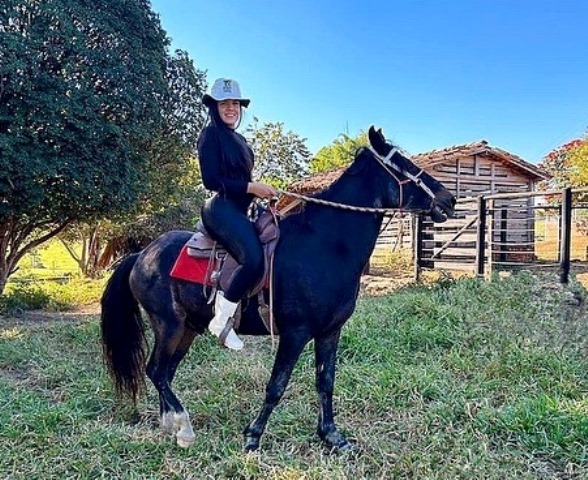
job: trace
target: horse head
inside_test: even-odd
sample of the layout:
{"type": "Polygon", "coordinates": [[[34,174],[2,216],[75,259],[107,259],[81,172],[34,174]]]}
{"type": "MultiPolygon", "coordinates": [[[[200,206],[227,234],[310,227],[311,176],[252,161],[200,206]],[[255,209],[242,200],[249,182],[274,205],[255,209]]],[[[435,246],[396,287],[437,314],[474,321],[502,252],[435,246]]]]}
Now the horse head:
{"type": "Polygon", "coordinates": [[[442,184],[416,165],[395,147],[386,140],[380,129],[376,130],[372,125],[368,132],[368,136],[370,144],[368,148],[374,157],[387,173],[388,181],[389,202],[391,208],[399,208],[410,211],[419,211],[429,215],[434,222],[440,223],[445,221],[454,214],[455,198],[442,184]]]}

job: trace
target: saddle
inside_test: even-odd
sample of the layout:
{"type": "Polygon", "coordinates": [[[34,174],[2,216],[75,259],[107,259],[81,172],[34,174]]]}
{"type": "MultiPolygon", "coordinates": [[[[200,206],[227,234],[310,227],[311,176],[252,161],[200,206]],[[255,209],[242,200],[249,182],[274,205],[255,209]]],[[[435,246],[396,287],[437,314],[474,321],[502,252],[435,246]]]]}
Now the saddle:
{"type": "MultiPolygon", "coordinates": [[[[213,301],[218,290],[226,291],[238,270],[241,266],[220,243],[211,238],[201,221],[197,223],[195,232],[186,245],[188,256],[200,259],[207,259],[208,263],[206,275],[212,285],[212,290],[209,296],[209,304],[213,301]]],[[[272,208],[268,208],[262,212],[254,222],[264,252],[264,274],[260,280],[247,294],[247,298],[258,295],[259,310],[263,320],[268,325],[270,315],[263,293],[264,288],[269,287],[272,273],[273,256],[279,237],[278,213],[272,208]]]]}

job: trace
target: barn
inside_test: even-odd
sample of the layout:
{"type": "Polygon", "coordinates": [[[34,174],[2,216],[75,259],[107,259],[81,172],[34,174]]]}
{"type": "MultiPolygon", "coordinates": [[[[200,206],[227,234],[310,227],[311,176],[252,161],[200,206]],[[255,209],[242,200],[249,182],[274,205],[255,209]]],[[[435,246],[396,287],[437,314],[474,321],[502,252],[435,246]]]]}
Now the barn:
{"type": "MultiPolygon", "coordinates": [[[[429,265],[439,268],[472,270],[476,255],[477,197],[497,193],[514,193],[535,191],[539,182],[548,180],[549,176],[538,167],[507,151],[490,145],[487,141],[481,140],[469,144],[454,146],[412,156],[414,162],[443,183],[458,198],[459,206],[456,218],[444,224],[429,227],[423,239],[423,259],[431,259],[429,265]]],[[[531,259],[533,255],[535,231],[534,199],[530,197],[497,200],[490,206],[488,226],[490,233],[492,255],[504,262],[517,262],[531,259]]]]}

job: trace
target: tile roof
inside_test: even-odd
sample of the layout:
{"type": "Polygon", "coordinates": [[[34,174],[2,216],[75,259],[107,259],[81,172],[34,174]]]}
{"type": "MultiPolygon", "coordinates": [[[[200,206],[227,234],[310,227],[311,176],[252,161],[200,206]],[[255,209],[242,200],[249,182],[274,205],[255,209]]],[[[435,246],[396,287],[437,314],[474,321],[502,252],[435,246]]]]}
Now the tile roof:
{"type": "Polygon", "coordinates": [[[490,156],[504,164],[509,165],[523,171],[528,175],[535,177],[537,179],[546,179],[550,178],[548,174],[536,166],[528,162],[517,156],[499,148],[489,146],[487,141],[481,140],[469,144],[453,146],[414,155],[411,158],[415,163],[423,168],[427,169],[446,160],[452,160],[457,158],[468,157],[476,155],[486,155],[490,156]]]}
{"type": "Polygon", "coordinates": [[[319,173],[302,179],[288,186],[288,190],[294,192],[303,194],[315,192],[323,190],[330,186],[333,183],[340,177],[347,167],[339,167],[333,170],[319,173]]]}

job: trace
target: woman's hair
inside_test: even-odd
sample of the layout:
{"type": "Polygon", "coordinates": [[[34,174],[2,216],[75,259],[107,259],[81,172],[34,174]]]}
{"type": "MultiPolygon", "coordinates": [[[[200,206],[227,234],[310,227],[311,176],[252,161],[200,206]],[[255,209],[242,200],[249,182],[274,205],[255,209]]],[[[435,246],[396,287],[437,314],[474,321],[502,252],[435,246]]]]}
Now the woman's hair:
{"type": "MultiPolygon", "coordinates": [[[[215,126],[218,133],[220,142],[225,159],[229,165],[237,165],[241,164],[244,157],[252,166],[253,162],[252,154],[245,141],[238,141],[237,139],[242,137],[231,129],[221,118],[218,109],[218,104],[215,102],[210,105],[208,109],[208,115],[210,123],[215,126]]],[[[241,110],[239,118],[239,124],[242,117],[242,107],[240,107],[241,110]]]]}

